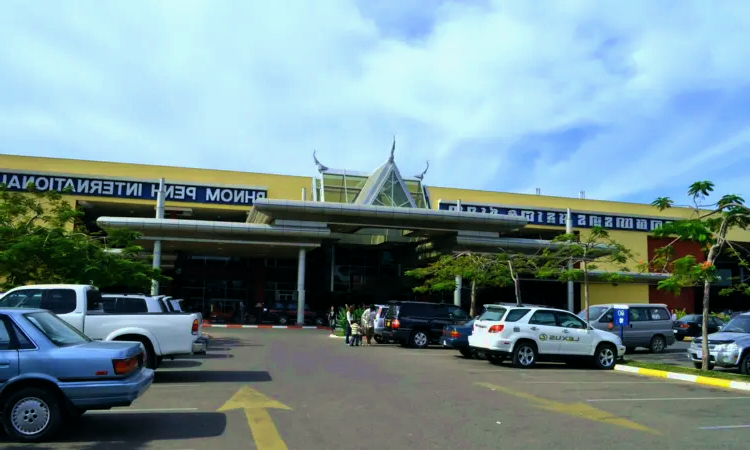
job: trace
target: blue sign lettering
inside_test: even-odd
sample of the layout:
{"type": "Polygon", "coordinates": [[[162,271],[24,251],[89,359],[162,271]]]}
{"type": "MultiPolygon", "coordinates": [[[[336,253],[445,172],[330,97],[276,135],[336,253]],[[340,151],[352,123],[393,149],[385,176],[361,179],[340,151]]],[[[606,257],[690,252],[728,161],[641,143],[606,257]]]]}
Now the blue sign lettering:
{"type": "MultiPolygon", "coordinates": [[[[29,183],[34,183],[36,189],[43,191],[59,191],[70,190],[70,195],[100,197],[156,200],[159,187],[159,182],[131,181],[125,180],[73,177],[39,174],[21,174],[0,172],[0,184],[4,184],[9,191],[25,191],[29,183]]],[[[250,189],[214,186],[173,184],[166,183],[166,201],[235,205],[252,205],[256,199],[267,198],[267,189],[250,189]]]]}
{"type": "Polygon", "coordinates": [[[614,309],[615,325],[620,326],[625,326],[629,325],[629,309],[614,309]]]}
{"type": "MultiPolygon", "coordinates": [[[[571,211],[572,220],[574,228],[592,228],[596,226],[614,230],[648,232],[653,231],[666,223],[671,223],[671,220],[615,215],[583,213],[571,211]]],[[[500,206],[469,204],[461,203],[461,210],[465,212],[509,215],[522,217],[528,220],[529,224],[566,227],[567,213],[559,210],[534,208],[509,208],[500,206]]],[[[457,206],[456,202],[439,202],[438,209],[456,211],[457,206]]]]}

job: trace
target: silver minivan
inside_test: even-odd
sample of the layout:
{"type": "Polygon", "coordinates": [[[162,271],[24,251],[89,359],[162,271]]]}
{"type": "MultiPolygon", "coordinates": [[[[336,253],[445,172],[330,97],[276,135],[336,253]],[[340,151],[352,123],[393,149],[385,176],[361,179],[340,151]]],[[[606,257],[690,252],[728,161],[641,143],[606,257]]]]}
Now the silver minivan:
{"type": "MultiPolygon", "coordinates": [[[[636,347],[645,347],[653,353],[662,353],[666,347],[672,345],[676,341],[672,327],[672,319],[666,304],[627,304],[629,311],[629,324],[623,328],[623,343],[627,348],[628,352],[632,352],[636,347]]],[[[619,327],[614,325],[614,304],[602,304],[589,306],[589,322],[594,328],[619,334],[619,327]]],[[[577,315],[585,321],[586,310],[584,309],[577,315]]]]}

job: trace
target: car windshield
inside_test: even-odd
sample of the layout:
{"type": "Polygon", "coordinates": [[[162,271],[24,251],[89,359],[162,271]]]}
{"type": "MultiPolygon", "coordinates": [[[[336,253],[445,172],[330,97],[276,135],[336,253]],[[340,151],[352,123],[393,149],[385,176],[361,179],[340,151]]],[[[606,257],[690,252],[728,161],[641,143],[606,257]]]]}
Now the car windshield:
{"type": "Polygon", "coordinates": [[[486,321],[500,321],[505,314],[507,310],[506,308],[498,307],[488,307],[486,311],[479,317],[479,320],[486,321]]]}
{"type": "MultiPolygon", "coordinates": [[[[595,306],[589,308],[589,321],[593,321],[597,319],[609,309],[609,307],[595,306]]],[[[578,313],[578,317],[585,320],[586,318],[586,310],[584,309],[578,313]]]]}
{"type": "Polygon", "coordinates": [[[741,316],[738,316],[731,320],[730,320],[728,324],[721,329],[721,333],[722,332],[750,333],[750,315],[745,315],[741,316]]]}
{"type": "Polygon", "coordinates": [[[45,311],[25,314],[24,316],[49,339],[56,345],[62,347],[76,345],[84,343],[91,342],[91,339],[86,336],[52,313],[45,311]]]}
{"type": "Polygon", "coordinates": [[[691,322],[698,321],[702,320],[702,317],[698,315],[686,315],[679,319],[678,318],[678,322],[683,322],[681,323],[687,322],[691,322]]]}

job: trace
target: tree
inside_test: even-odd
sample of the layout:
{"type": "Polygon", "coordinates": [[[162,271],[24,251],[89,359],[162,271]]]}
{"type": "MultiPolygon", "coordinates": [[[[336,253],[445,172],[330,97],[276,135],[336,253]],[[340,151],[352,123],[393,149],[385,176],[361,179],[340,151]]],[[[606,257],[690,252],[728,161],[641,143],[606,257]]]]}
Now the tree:
{"type": "Polygon", "coordinates": [[[24,193],[8,191],[4,185],[0,186],[0,287],[6,290],[21,285],[45,283],[92,284],[101,288],[113,286],[144,291],[151,286],[152,280],[169,281],[158,269],[153,269],[151,265],[137,257],[143,249],[133,243],[139,236],[137,232],[121,229],[113,229],[93,234],[88,233],[79,223],[84,213],[74,207],[57,192],[36,190],[31,182],[24,193]]]}
{"type": "MultiPolygon", "coordinates": [[[[581,281],[584,286],[584,306],[586,313],[586,322],[589,321],[589,306],[590,302],[589,283],[591,272],[598,269],[598,264],[619,265],[620,272],[629,272],[628,268],[623,265],[632,258],[632,252],[626,247],[612,239],[606,229],[599,227],[595,227],[582,239],[576,234],[566,234],[555,237],[552,241],[550,246],[542,251],[540,262],[535,274],[537,278],[556,278],[562,281],[581,281]]],[[[624,282],[631,281],[632,277],[622,273],[605,271],[600,274],[600,279],[610,282],[624,282]]]]}
{"type": "Polygon", "coordinates": [[[512,281],[507,264],[496,255],[478,253],[465,252],[449,255],[444,255],[426,267],[407,271],[406,275],[423,281],[422,285],[414,288],[414,292],[428,292],[451,291],[455,290],[456,286],[455,280],[456,276],[460,276],[471,284],[471,291],[470,316],[474,317],[476,313],[476,296],[478,288],[494,286],[501,287],[510,285],[512,281]]]}
{"type": "MultiPolygon", "coordinates": [[[[740,266],[749,267],[746,258],[747,249],[728,241],[727,234],[734,229],[747,230],[750,225],[750,209],[744,203],[744,199],[737,195],[725,195],[714,204],[703,204],[715,187],[711,181],[700,181],[692,184],[687,191],[692,200],[692,213],[687,219],[674,221],[663,225],[654,232],[655,237],[673,237],[670,243],[656,250],[653,259],[647,263],[642,264],[642,270],[656,270],[669,273],[669,277],[659,282],[656,288],[678,295],[684,287],[703,286],[702,339],[702,370],[709,370],[710,366],[707,336],[710,300],[710,285],[719,280],[715,264],[718,257],[723,254],[736,260],[740,266]],[[698,243],[707,255],[705,261],[701,262],[693,255],[674,259],[674,244],[680,241],[690,241],[698,243]]],[[[740,292],[750,296],[750,287],[741,280],[730,288],[724,289],[719,294],[727,295],[733,292],[740,292]]],[[[674,201],[668,197],[658,197],[651,205],[662,211],[674,207],[674,201]]]]}

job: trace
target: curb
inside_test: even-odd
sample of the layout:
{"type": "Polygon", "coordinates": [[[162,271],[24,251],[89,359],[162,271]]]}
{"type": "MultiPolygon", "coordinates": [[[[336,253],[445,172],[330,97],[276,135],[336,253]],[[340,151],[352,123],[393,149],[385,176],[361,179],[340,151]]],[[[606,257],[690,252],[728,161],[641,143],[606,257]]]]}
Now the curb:
{"type": "Polygon", "coordinates": [[[664,378],[671,379],[716,387],[745,391],[750,391],[750,383],[702,376],[685,374],[637,367],[621,365],[617,365],[613,368],[618,371],[645,376],[664,378]]]}
{"type": "Polygon", "coordinates": [[[309,329],[326,330],[330,330],[330,327],[321,326],[317,326],[279,325],[250,325],[228,324],[217,324],[203,323],[202,328],[226,328],[237,329],[241,328],[250,329],[309,329]]]}

